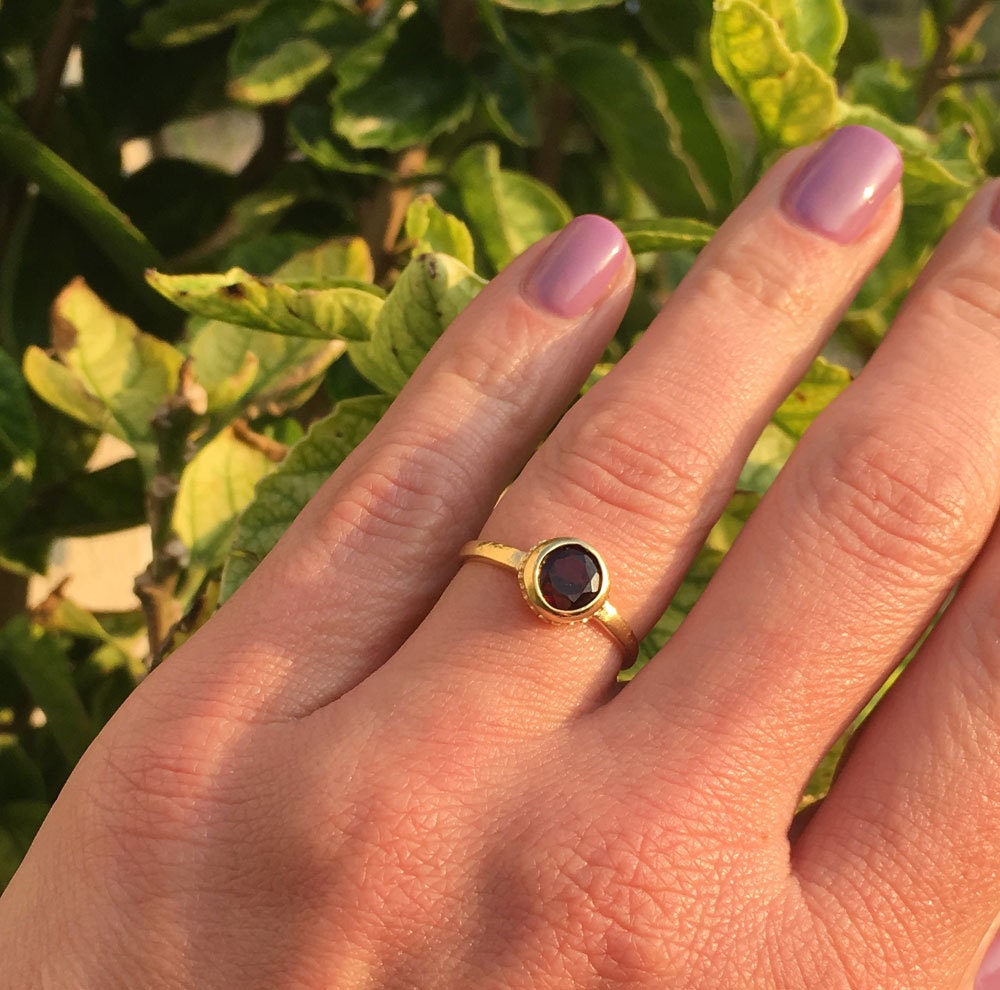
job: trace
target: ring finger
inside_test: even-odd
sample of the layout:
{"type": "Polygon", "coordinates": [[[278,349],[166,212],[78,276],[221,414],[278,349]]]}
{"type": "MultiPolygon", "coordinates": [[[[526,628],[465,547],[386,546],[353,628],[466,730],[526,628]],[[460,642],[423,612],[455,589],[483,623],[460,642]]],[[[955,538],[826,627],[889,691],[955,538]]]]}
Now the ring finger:
{"type": "MultiPolygon", "coordinates": [[[[610,562],[613,603],[641,637],[661,613],[709,527],[726,503],[747,453],[773,410],[796,383],[892,236],[898,218],[900,161],[896,147],[873,130],[851,127],[834,134],[820,149],[799,149],[781,160],[719,232],[639,343],[559,424],[500,502],[483,531],[483,538],[525,550],[544,539],[569,535],[594,545],[610,562]]],[[[524,605],[513,575],[471,563],[462,570],[415,635],[369,684],[371,691],[394,690],[402,676],[419,677],[434,691],[427,704],[440,707],[442,657],[448,661],[448,681],[472,719],[506,710],[498,701],[514,702],[514,720],[525,725],[526,709],[534,709],[534,722],[556,723],[599,700],[622,659],[618,647],[591,627],[556,627],[538,621],[524,605]]],[[[408,680],[408,705],[415,700],[408,680]]]]}

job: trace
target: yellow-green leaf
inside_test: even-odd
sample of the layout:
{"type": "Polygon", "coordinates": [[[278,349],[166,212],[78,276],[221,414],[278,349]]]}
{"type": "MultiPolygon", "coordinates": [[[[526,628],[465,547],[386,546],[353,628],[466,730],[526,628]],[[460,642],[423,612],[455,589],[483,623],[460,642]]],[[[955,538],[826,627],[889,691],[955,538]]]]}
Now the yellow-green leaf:
{"type": "Polygon", "coordinates": [[[419,363],[441,333],[482,288],[484,281],[455,258],[441,254],[425,254],[414,259],[402,273],[376,319],[371,341],[348,344],[348,353],[360,373],[387,394],[394,395],[403,387],[419,363]]]}
{"type": "Polygon", "coordinates": [[[810,142],[830,130],[836,122],[839,104],[835,81],[805,53],[791,49],[777,21],[751,0],[717,0],[710,36],[713,63],[720,75],[746,106],[765,145],[772,147],[791,147],[810,142]]]}
{"type": "Polygon", "coordinates": [[[252,275],[240,268],[233,268],[223,274],[185,275],[174,276],[151,270],[147,276],[149,283],[166,298],[188,312],[199,316],[275,333],[308,338],[364,340],[370,335],[372,323],[383,303],[383,295],[377,287],[358,280],[338,278],[285,283],[266,277],[252,275]]]}
{"type": "Polygon", "coordinates": [[[183,355],[171,345],[140,331],[130,319],[111,310],[80,278],[63,290],[53,306],[52,338],[54,358],[34,346],[25,352],[24,375],[38,394],[53,406],[92,427],[117,436],[132,446],[147,475],[152,475],[155,459],[155,444],[151,421],[156,410],[176,389],[183,355]]]}
{"type": "Polygon", "coordinates": [[[470,269],[474,269],[474,247],[471,234],[465,224],[456,217],[440,208],[430,195],[425,194],[415,198],[408,209],[405,224],[407,238],[412,244],[413,254],[442,253],[454,257],[470,269]]]}
{"type": "Polygon", "coordinates": [[[501,168],[499,147],[493,144],[478,144],[467,149],[454,165],[453,174],[458,184],[464,209],[482,241],[490,260],[497,270],[501,270],[515,257],[542,237],[564,227],[572,218],[572,212],[554,190],[531,176],[501,168]]]}
{"type": "Polygon", "coordinates": [[[815,360],[802,380],[772,416],[772,421],[793,439],[799,439],[819,413],[848,386],[852,377],[849,370],[820,357],[815,360]]]}
{"type": "Polygon", "coordinates": [[[268,456],[241,440],[231,428],[226,428],[200,450],[182,473],[173,519],[174,528],[190,552],[191,565],[209,570],[222,563],[228,555],[238,516],[252,500],[255,486],[259,480],[272,472],[277,466],[268,456]]]}
{"type": "Polygon", "coordinates": [[[239,519],[231,554],[224,567],[220,601],[226,601],[270,551],[297,515],[332,473],[368,434],[388,408],[389,399],[380,395],[346,400],[338,404],[330,415],[314,424],[306,435],[295,445],[277,470],[262,480],[257,487],[253,500],[239,519]]]}

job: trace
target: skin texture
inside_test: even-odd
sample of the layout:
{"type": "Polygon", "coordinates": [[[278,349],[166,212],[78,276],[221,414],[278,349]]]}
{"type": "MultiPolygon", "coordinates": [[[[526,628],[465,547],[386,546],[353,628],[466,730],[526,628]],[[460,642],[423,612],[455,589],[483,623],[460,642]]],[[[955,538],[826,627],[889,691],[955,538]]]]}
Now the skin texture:
{"type": "Polygon", "coordinates": [[[625,258],[600,302],[579,317],[548,311],[530,291],[530,275],[554,242],[539,243],[509,267],[447,331],[383,421],[326,485],[240,592],[129,699],[79,764],[0,905],[0,985],[28,989],[207,988],[585,990],[967,990],[1000,908],[1000,828],[989,797],[1000,782],[1000,535],[990,536],[1000,500],[1000,234],[988,220],[998,189],[984,188],[945,239],[871,365],[812,427],[679,634],[625,690],[615,692],[616,646],[592,628],[546,626],[525,609],[512,575],[472,563],[458,570],[457,548],[476,535],[526,548],[544,537],[571,534],[598,546],[610,563],[614,603],[641,636],[661,612],[728,496],[761,426],[802,374],[894,233],[901,197],[894,187],[859,238],[843,244],[798,223],[781,205],[784,190],[817,149],[801,149],[779,161],[718,234],[643,338],[607,378],[562,415],[621,318],[631,287],[633,264],[625,258]],[[798,796],[817,758],[901,656],[962,574],[967,575],[944,618],[863,734],[823,807],[787,837],[798,796]]]}

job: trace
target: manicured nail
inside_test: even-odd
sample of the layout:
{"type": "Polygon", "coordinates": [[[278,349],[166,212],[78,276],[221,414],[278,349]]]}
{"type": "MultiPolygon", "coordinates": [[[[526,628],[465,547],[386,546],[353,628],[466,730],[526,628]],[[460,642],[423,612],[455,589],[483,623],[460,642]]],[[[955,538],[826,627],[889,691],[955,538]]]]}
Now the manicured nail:
{"type": "Polygon", "coordinates": [[[902,158],[894,143],[879,132],[865,126],[847,126],[831,135],[796,175],[787,188],[783,202],[784,209],[794,220],[817,233],[844,245],[856,240],[867,228],[885,199],[900,180],[902,173],[902,158]]]}
{"type": "Polygon", "coordinates": [[[628,248],[624,236],[614,224],[599,215],[584,215],[575,219],[565,227],[540,260],[528,279],[527,288],[539,303],[557,316],[571,318],[582,315],[607,296],[628,254],[628,248]]]}
{"type": "Polygon", "coordinates": [[[974,986],[974,990],[1000,990],[1000,938],[995,938],[981,964],[974,986]]]}

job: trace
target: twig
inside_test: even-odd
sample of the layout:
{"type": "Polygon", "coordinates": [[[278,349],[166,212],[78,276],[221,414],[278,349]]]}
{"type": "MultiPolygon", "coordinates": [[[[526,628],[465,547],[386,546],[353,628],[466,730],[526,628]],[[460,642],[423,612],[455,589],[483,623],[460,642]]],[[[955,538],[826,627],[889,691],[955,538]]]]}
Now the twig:
{"type": "Polygon", "coordinates": [[[956,66],[950,66],[945,72],[944,77],[946,81],[963,83],[976,82],[994,82],[1000,80],[1000,66],[980,66],[975,68],[963,69],[956,66]]]}
{"type": "Polygon", "coordinates": [[[94,15],[94,0],[63,0],[56,15],[52,31],[38,61],[36,88],[25,109],[25,119],[30,129],[38,136],[46,130],[60,89],[67,61],[76,41],[81,25],[94,15]]]}
{"type": "MultiPolygon", "coordinates": [[[[67,61],[76,41],[82,23],[93,16],[94,0],[63,0],[56,14],[52,31],[38,60],[36,71],[37,81],[35,91],[27,102],[24,113],[25,123],[36,137],[41,137],[47,129],[60,89],[67,61]]],[[[20,217],[28,199],[27,184],[23,178],[13,178],[0,196],[0,261],[5,258],[20,217]]]]}
{"type": "Polygon", "coordinates": [[[369,201],[362,206],[361,217],[361,234],[368,245],[373,257],[377,282],[381,282],[390,271],[407,210],[414,196],[413,178],[422,171],[427,159],[427,149],[419,145],[402,152],[396,158],[393,179],[381,181],[369,201]]]}
{"type": "Polygon", "coordinates": [[[0,627],[17,615],[23,612],[27,601],[28,585],[28,578],[23,575],[0,569],[0,627]]]}
{"type": "Polygon", "coordinates": [[[236,438],[247,446],[262,453],[275,463],[281,463],[287,455],[290,447],[253,430],[245,419],[236,419],[232,425],[233,433],[236,438]]]}
{"type": "Polygon", "coordinates": [[[552,187],[557,186],[561,176],[563,161],[563,140],[568,123],[572,116],[572,99],[565,87],[556,82],[549,91],[545,104],[542,142],[533,157],[532,172],[534,176],[552,187]]]}
{"type": "Polygon", "coordinates": [[[950,69],[957,54],[973,40],[984,22],[992,11],[995,0],[966,0],[946,23],[939,25],[938,43],[925,69],[920,89],[918,116],[923,114],[939,90],[950,81],[950,69]]]}
{"type": "Polygon", "coordinates": [[[195,381],[191,362],[189,358],[182,366],[176,391],[160,407],[154,415],[152,422],[158,448],[156,471],[147,493],[147,516],[151,528],[153,557],[149,567],[136,579],[134,590],[140,601],[146,621],[150,643],[149,666],[151,670],[162,658],[168,632],[181,617],[179,604],[175,597],[178,578],[187,558],[187,550],[173,528],[173,515],[182,472],[194,453],[191,436],[207,409],[207,399],[204,389],[195,381]]]}
{"type": "Polygon", "coordinates": [[[451,57],[464,64],[472,62],[482,47],[482,24],[474,0],[440,0],[440,21],[442,26],[444,49],[451,57]]]}

